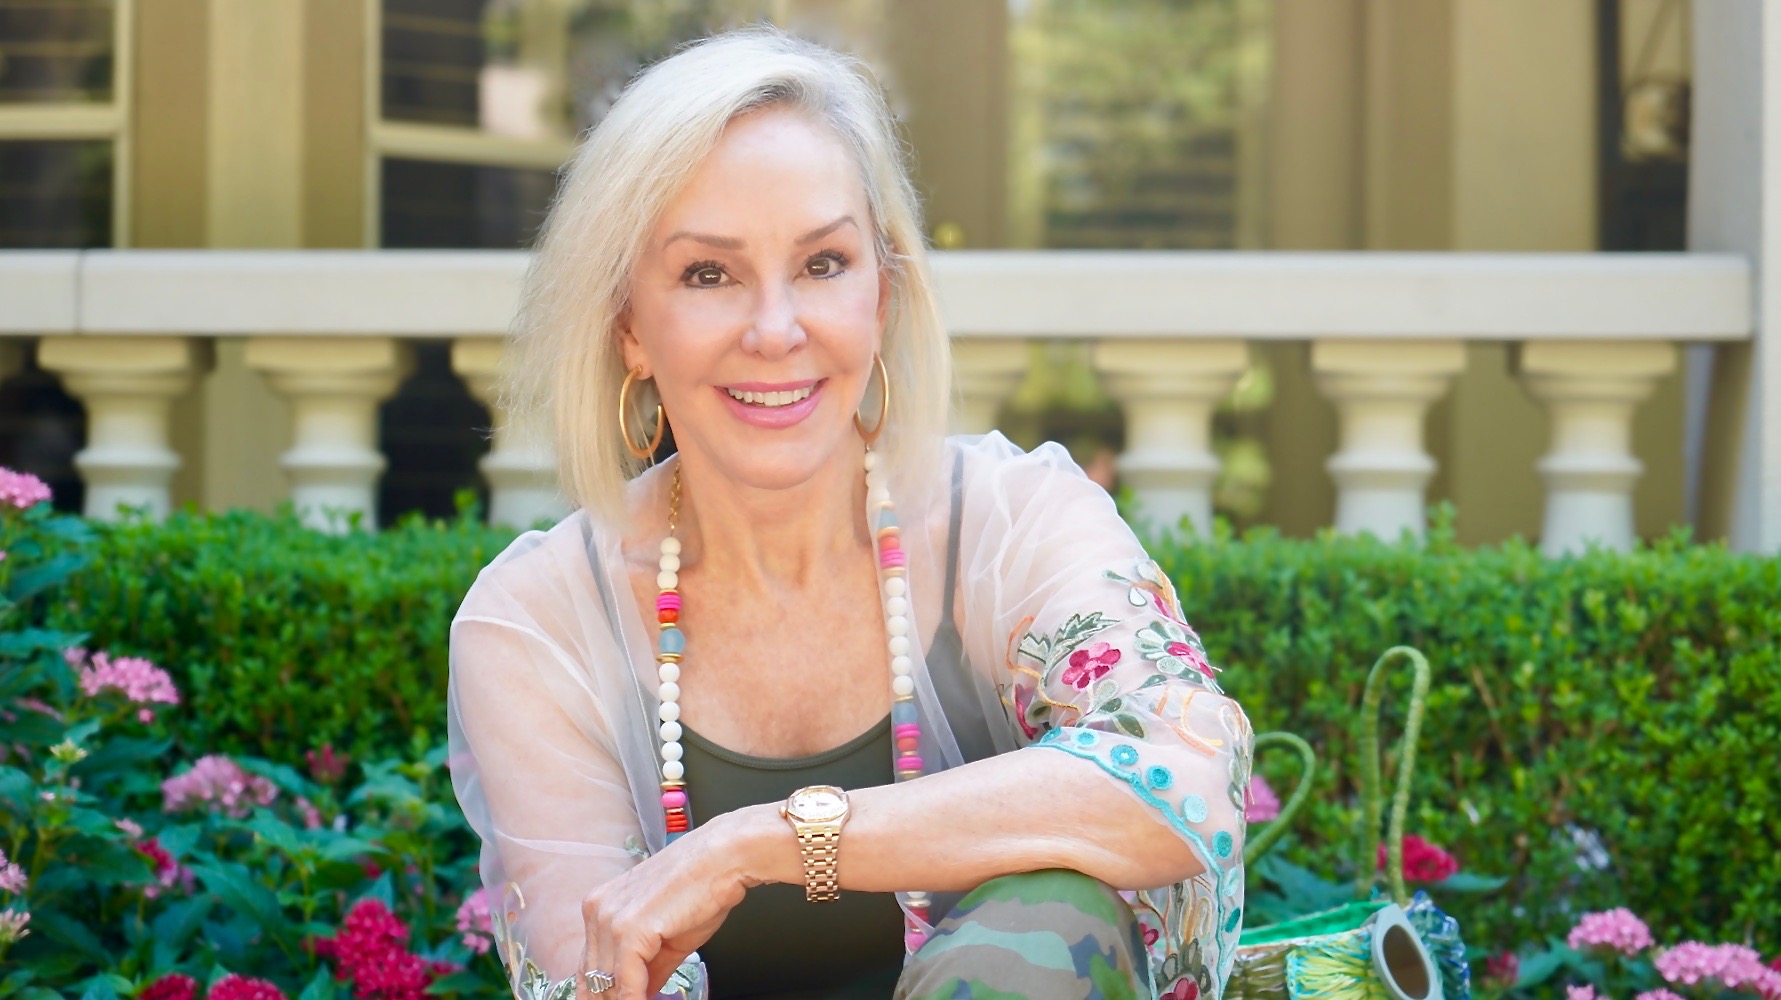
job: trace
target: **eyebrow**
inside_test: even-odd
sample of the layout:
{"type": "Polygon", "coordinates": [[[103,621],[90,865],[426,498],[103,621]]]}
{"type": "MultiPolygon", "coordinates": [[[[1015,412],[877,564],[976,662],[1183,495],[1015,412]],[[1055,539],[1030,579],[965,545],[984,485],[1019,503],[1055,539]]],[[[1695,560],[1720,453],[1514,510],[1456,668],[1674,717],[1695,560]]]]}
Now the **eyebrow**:
{"type": "MultiPolygon", "coordinates": [[[[742,250],[746,243],[738,238],[681,230],[667,238],[662,245],[663,249],[677,240],[688,239],[726,250],[742,250]]],[[[799,236],[795,242],[801,245],[811,243],[831,234],[846,224],[857,224],[852,215],[845,215],[832,222],[799,236]]]]}

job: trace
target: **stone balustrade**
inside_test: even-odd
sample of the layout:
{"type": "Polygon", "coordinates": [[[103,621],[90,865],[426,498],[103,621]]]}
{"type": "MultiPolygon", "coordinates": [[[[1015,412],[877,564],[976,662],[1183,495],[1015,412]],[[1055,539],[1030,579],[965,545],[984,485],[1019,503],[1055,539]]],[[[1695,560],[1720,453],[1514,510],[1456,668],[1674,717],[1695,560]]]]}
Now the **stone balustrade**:
{"type": "MultiPolygon", "coordinates": [[[[1388,537],[1422,531],[1427,487],[1436,468],[1423,443],[1427,413],[1465,368],[1467,341],[1511,342],[1514,374],[1550,417],[1551,447],[1537,467],[1548,491],[1541,545],[1554,555],[1592,542],[1622,548],[1633,543],[1633,485],[1641,470],[1629,447],[1634,409],[1677,364],[1679,345],[1751,338],[1750,266],[1739,256],[1703,254],[1108,253],[986,251],[937,253],[933,265],[954,350],[957,431],[985,431],[1026,370],[1030,340],[1089,340],[1093,367],[1127,416],[1128,446],[1118,465],[1152,522],[1209,525],[1219,461],[1211,447],[1212,413],[1249,365],[1252,343],[1309,341],[1312,380],[1338,414],[1338,447],[1326,465],[1337,489],[1336,528],[1388,537]]],[[[92,517],[114,516],[120,504],[164,513],[178,456],[169,448],[170,403],[207,370],[215,337],[246,337],[246,363],[292,406],[293,437],[280,459],[294,503],[314,525],[339,526],[342,512],[370,523],[383,458],[376,446],[377,407],[400,383],[414,338],[450,338],[452,368],[496,417],[492,448],[482,462],[497,523],[521,524],[562,512],[545,431],[502,414],[495,383],[502,336],[514,312],[526,258],[521,252],[400,251],[205,252],[201,251],[0,252],[0,379],[19,363],[19,344],[36,339],[39,359],[89,411],[89,442],[76,458],[92,517]]]]}

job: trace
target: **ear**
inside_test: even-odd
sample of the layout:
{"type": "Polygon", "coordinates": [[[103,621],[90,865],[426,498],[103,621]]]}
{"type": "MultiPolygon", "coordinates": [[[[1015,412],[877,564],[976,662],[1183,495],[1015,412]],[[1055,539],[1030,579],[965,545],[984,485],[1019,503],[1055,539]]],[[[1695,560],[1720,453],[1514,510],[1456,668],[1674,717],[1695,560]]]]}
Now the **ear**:
{"type": "Polygon", "coordinates": [[[641,378],[649,378],[653,369],[649,364],[642,344],[635,334],[632,323],[632,312],[628,303],[614,320],[614,329],[618,346],[627,372],[642,368],[641,378]]]}

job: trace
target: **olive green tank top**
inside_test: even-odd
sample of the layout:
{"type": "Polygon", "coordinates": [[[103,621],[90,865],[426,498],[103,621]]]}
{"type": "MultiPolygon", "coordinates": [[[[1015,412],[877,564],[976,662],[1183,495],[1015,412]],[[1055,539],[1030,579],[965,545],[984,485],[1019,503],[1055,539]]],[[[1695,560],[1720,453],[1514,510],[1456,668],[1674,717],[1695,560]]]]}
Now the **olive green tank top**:
{"type": "MultiPolygon", "coordinates": [[[[884,1000],[892,996],[903,962],[903,917],[892,893],[844,892],[836,903],[807,903],[802,884],[770,884],[752,888],[699,953],[707,967],[710,1000],[884,1000]]],[[[891,719],[888,715],[877,726],[844,745],[814,756],[786,759],[752,757],[721,748],[688,729],[683,730],[685,778],[689,799],[704,816],[713,816],[751,805],[782,802],[794,789],[827,783],[850,790],[888,784],[894,779],[891,719]]]]}

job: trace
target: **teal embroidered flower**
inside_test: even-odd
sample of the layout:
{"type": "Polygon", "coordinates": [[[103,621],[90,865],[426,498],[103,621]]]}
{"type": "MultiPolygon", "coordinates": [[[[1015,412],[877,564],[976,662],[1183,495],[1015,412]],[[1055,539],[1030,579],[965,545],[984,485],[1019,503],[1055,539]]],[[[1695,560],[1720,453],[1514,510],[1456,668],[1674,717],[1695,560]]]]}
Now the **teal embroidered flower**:
{"type": "Polygon", "coordinates": [[[1172,786],[1173,778],[1172,772],[1166,767],[1158,765],[1149,768],[1146,773],[1146,782],[1152,788],[1159,791],[1166,790],[1172,786]]]}
{"type": "Polygon", "coordinates": [[[1234,850],[1234,839],[1228,831],[1220,830],[1215,834],[1213,842],[1214,850],[1219,858],[1229,858],[1234,850]]]}
{"type": "Polygon", "coordinates": [[[1133,766],[1138,762],[1139,754],[1135,748],[1128,744],[1120,744],[1111,749],[1110,756],[1114,763],[1127,767],[1133,766]]]}
{"type": "Polygon", "coordinates": [[[1209,813],[1206,801],[1198,795],[1189,794],[1183,798],[1180,809],[1184,819],[1191,823],[1200,823],[1205,821],[1209,813]]]}

